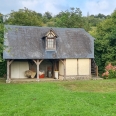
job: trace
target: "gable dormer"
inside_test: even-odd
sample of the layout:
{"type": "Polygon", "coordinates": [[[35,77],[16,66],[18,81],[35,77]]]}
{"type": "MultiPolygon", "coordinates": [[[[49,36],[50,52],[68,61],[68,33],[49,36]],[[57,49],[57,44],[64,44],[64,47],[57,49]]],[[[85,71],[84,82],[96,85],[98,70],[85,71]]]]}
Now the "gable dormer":
{"type": "Polygon", "coordinates": [[[46,50],[47,50],[50,51],[48,50],[52,51],[56,50],[56,42],[57,34],[51,29],[50,29],[45,36],[46,37],[45,42],[46,40],[45,44],[46,42],[46,50]]]}

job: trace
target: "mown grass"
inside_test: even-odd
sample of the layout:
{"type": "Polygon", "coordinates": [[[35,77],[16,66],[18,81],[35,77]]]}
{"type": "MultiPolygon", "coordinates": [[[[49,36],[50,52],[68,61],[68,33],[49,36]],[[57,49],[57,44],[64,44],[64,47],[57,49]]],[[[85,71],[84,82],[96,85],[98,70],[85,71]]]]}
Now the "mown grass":
{"type": "Polygon", "coordinates": [[[43,82],[35,83],[37,82],[29,83],[17,83],[5,84],[4,81],[1,81],[0,86],[0,116],[116,116],[116,109],[115,111],[116,105],[116,79],[111,79],[113,80],[100,80],[80,81],[71,81],[51,82],[43,82]]]}

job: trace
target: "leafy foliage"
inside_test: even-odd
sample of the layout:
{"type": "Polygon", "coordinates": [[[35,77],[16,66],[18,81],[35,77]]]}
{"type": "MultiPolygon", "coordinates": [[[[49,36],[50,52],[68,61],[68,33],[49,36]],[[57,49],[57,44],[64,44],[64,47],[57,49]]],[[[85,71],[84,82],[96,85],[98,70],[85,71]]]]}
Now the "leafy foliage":
{"type": "Polygon", "coordinates": [[[53,25],[54,27],[54,23],[52,21],[53,17],[52,19],[52,13],[51,13],[47,11],[48,12],[45,12],[42,18],[42,20],[44,24],[44,25],[48,26],[48,27],[53,25]],[[52,25],[52,23],[53,23],[53,24],[52,25]]]}
{"type": "Polygon", "coordinates": [[[71,8],[69,12],[69,10],[64,11],[66,12],[63,11],[59,13],[56,17],[57,18],[56,22],[56,26],[59,27],[76,28],[82,28],[82,27],[86,29],[87,29],[86,26],[86,22],[84,18],[83,16],[82,18],[82,13],[80,9],[78,8],[71,8]]]}
{"type": "Polygon", "coordinates": [[[99,13],[99,14],[94,16],[94,18],[99,18],[100,19],[108,17],[109,16],[105,16],[104,14],[99,13]]]}
{"type": "Polygon", "coordinates": [[[89,23],[91,27],[94,27],[98,25],[96,24],[98,24],[103,20],[105,19],[95,18],[94,16],[90,16],[88,17],[87,18],[89,23]]]}
{"type": "Polygon", "coordinates": [[[46,19],[51,19],[52,17],[52,13],[51,13],[47,11],[47,12],[44,13],[43,17],[48,18],[46,19]]]}
{"type": "Polygon", "coordinates": [[[2,60],[2,55],[4,47],[3,45],[4,37],[4,30],[3,19],[2,21],[3,17],[2,19],[2,14],[0,14],[0,63],[2,60]]]}
{"type": "Polygon", "coordinates": [[[4,30],[3,17],[2,16],[4,15],[0,14],[0,77],[3,77],[6,73],[6,62],[2,60],[4,59],[2,57],[4,46],[3,44],[4,40],[4,30]]]}
{"type": "Polygon", "coordinates": [[[6,61],[2,62],[0,62],[0,77],[6,77],[6,68],[7,70],[6,65],[6,61]]]}
{"type": "Polygon", "coordinates": [[[96,39],[95,42],[95,58],[98,65],[101,71],[103,71],[103,69],[106,63],[111,62],[114,64],[116,64],[116,11],[114,11],[110,18],[107,19],[103,21],[98,25],[97,24],[96,34],[94,35],[96,39]]]}
{"type": "Polygon", "coordinates": [[[34,11],[32,11],[26,8],[22,9],[19,9],[19,11],[13,11],[11,12],[9,17],[7,21],[6,22],[7,24],[16,25],[31,26],[42,26],[42,19],[41,15],[37,13],[34,11]]]}

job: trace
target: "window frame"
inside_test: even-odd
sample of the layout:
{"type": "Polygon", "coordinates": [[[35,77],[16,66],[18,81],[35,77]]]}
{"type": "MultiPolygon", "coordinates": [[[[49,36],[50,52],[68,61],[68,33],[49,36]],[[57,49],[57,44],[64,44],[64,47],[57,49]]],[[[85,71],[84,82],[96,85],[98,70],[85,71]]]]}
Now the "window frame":
{"type": "Polygon", "coordinates": [[[48,50],[52,51],[56,50],[56,37],[53,31],[50,30],[47,34],[46,37],[46,50],[47,50],[50,51],[48,50]],[[51,40],[53,41],[50,41],[51,40]]]}

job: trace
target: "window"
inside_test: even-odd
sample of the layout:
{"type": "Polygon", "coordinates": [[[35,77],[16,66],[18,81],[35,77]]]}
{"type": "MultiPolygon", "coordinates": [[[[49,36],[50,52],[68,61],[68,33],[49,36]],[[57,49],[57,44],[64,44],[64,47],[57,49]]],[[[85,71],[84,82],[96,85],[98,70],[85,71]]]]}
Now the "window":
{"type": "Polygon", "coordinates": [[[49,38],[51,39],[49,39],[48,37],[47,42],[47,48],[54,48],[54,39],[49,38]]]}
{"type": "Polygon", "coordinates": [[[49,50],[55,50],[56,49],[55,38],[46,38],[46,49],[49,50]]]}
{"type": "Polygon", "coordinates": [[[46,50],[55,50],[56,48],[56,37],[57,37],[55,33],[51,30],[46,34],[46,50]]]}

